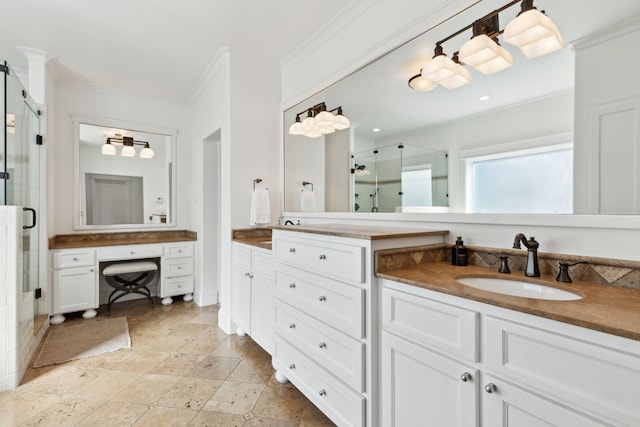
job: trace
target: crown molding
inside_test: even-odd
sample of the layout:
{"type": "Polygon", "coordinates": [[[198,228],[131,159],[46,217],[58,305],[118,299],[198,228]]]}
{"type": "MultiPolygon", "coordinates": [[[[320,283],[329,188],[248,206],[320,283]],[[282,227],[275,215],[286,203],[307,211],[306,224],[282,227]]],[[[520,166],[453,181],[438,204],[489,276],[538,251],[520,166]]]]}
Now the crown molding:
{"type": "Polygon", "coordinates": [[[187,97],[186,106],[191,106],[196,100],[208,82],[220,73],[223,69],[229,65],[230,52],[230,48],[225,46],[217,50],[213,58],[209,62],[200,76],[196,81],[189,92],[187,97]]]}
{"type": "Polygon", "coordinates": [[[605,28],[601,28],[590,34],[569,43],[569,47],[575,52],[605,43],[617,39],[622,36],[635,32],[640,31],[640,15],[634,15],[605,28]]]}

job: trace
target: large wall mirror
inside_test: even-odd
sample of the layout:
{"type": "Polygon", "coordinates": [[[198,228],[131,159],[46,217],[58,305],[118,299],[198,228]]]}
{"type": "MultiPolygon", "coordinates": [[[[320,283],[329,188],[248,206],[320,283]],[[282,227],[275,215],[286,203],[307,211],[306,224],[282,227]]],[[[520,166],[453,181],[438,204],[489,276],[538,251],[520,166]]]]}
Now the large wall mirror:
{"type": "MultiPolygon", "coordinates": [[[[588,71],[579,67],[590,61],[576,61],[576,41],[584,40],[597,33],[607,37],[622,25],[629,26],[629,17],[640,16],[640,3],[635,0],[608,1],[604,0],[536,0],[533,5],[553,19],[564,39],[563,49],[529,60],[516,47],[500,41],[512,55],[514,62],[510,68],[488,76],[469,68],[472,78],[470,84],[450,90],[440,86],[427,92],[410,89],[408,82],[433,55],[435,44],[483,16],[505,5],[508,1],[482,0],[315,95],[284,111],[285,211],[354,212],[425,212],[579,214],[638,214],[638,209],[618,202],[629,195],[619,188],[622,179],[611,157],[597,162],[597,149],[587,156],[584,150],[585,136],[576,134],[573,129],[598,82],[610,78],[603,74],[587,83],[582,76],[588,71]],[[352,127],[315,138],[288,134],[297,114],[323,102],[327,109],[341,107],[352,127]],[[613,208],[592,207],[584,198],[586,181],[581,174],[596,175],[613,208]],[[311,181],[316,203],[305,205],[303,191],[311,191],[311,181]],[[586,162],[597,165],[599,171],[590,173],[586,162]]],[[[635,33],[632,37],[618,33],[610,44],[616,52],[610,54],[613,59],[633,56],[639,41],[637,28],[622,33],[635,33]]],[[[473,35],[470,30],[442,43],[445,53],[450,57],[473,35]]],[[[500,30],[520,12],[520,4],[499,13],[500,30]]],[[[640,92],[637,77],[621,83],[630,95],[640,92]]],[[[599,49],[587,46],[583,55],[597,61],[599,49]]],[[[603,129],[615,129],[615,118],[609,124],[603,118],[603,129]]]]}
{"type": "Polygon", "coordinates": [[[172,130],[92,118],[74,118],[76,141],[75,209],[76,215],[74,229],[102,229],[163,227],[175,225],[174,213],[175,145],[176,132],[172,130]]]}

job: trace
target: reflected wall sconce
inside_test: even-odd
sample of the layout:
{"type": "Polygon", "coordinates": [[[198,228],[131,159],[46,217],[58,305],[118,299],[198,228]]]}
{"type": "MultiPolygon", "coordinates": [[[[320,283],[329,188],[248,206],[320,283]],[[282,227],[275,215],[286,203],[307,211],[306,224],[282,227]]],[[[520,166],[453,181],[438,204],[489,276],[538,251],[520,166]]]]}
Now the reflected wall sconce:
{"type": "Polygon", "coordinates": [[[148,142],[134,140],[133,137],[122,136],[121,134],[115,134],[115,137],[108,137],[106,142],[102,147],[100,152],[104,155],[110,155],[112,156],[116,154],[116,146],[122,146],[121,152],[121,156],[126,157],[134,157],[136,153],[134,145],[139,145],[144,146],[140,152],[140,158],[148,159],[152,159],[155,153],[150,147],[148,142]]]}
{"type": "Polygon", "coordinates": [[[358,165],[357,162],[351,170],[351,173],[357,175],[357,176],[368,175],[370,174],[370,171],[366,169],[366,165],[358,165]]]}
{"type": "Polygon", "coordinates": [[[289,134],[294,135],[302,135],[311,138],[316,138],[322,135],[333,133],[337,130],[342,130],[350,127],[350,120],[343,115],[342,107],[340,106],[327,111],[326,104],[322,102],[308,109],[296,114],[295,122],[289,127],[289,134]],[[306,113],[307,117],[301,121],[300,116],[306,113]],[[336,112],[335,116],[332,112],[336,112]]]}
{"type": "Polygon", "coordinates": [[[526,58],[531,59],[561,49],[563,45],[563,40],[556,26],[544,11],[538,11],[533,4],[533,0],[514,0],[486,15],[436,43],[432,59],[421,69],[419,74],[412,76],[407,83],[413,90],[430,91],[439,85],[451,90],[471,82],[471,75],[464,65],[469,65],[484,75],[490,75],[510,67],[514,61],[512,55],[499,44],[498,38],[502,33],[504,41],[518,47],[526,58]],[[451,59],[446,56],[442,44],[470,29],[472,29],[472,38],[461,46],[460,50],[454,53],[451,59]],[[501,31],[499,24],[499,14],[517,3],[521,3],[521,12],[501,31]]]}

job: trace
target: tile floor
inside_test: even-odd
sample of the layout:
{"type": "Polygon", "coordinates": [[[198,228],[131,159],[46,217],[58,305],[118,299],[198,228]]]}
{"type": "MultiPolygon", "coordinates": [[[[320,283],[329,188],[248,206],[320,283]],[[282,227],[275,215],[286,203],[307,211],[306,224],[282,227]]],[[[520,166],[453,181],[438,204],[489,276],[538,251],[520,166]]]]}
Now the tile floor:
{"type": "MultiPolygon", "coordinates": [[[[133,348],[51,366],[28,370],[21,385],[16,390],[0,393],[0,426],[154,426],[334,426],[331,422],[291,384],[280,384],[274,378],[270,356],[248,337],[228,336],[217,327],[217,307],[199,308],[196,304],[177,301],[170,306],[158,305],[153,310],[145,299],[118,303],[112,307],[111,317],[127,316],[133,348]]],[[[79,317],[69,318],[65,323],[89,321],[79,317]]],[[[104,308],[98,316],[104,316],[104,308]]]]}

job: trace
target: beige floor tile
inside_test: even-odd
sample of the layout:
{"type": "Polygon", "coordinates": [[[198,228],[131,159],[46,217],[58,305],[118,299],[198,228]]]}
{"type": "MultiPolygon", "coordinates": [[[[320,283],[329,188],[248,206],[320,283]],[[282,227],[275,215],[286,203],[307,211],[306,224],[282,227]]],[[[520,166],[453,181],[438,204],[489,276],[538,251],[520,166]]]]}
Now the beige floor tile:
{"type": "Polygon", "coordinates": [[[16,426],[21,424],[36,414],[42,413],[51,406],[57,403],[61,400],[61,396],[26,392],[20,391],[13,391],[4,393],[0,402],[0,426],[16,426]]]}
{"type": "Polygon", "coordinates": [[[189,342],[183,346],[179,351],[183,353],[188,353],[198,355],[210,355],[218,348],[219,344],[218,339],[215,337],[211,338],[205,338],[195,339],[189,342]]]}
{"type": "Polygon", "coordinates": [[[119,426],[123,427],[132,425],[149,410],[148,405],[123,402],[110,401],[106,403],[77,424],[76,427],[112,427],[119,426]]]}
{"type": "Polygon", "coordinates": [[[224,413],[214,412],[200,411],[187,426],[192,427],[239,427],[245,425],[245,418],[241,415],[224,413]]]}
{"type": "Polygon", "coordinates": [[[265,386],[261,384],[239,383],[240,382],[225,381],[218,389],[211,398],[205,405],[203,409],[207,411],[222,412],[243,415],[251,411],[265,386]]]}
{"type": "Polygon", "coordinates": [[[217,326],[218,315],[217,311],[211,311],[209,312],[201,312],[189,319],[186,323],[200,323],[204,324],[217,326]]]}
{"type": "Polygon", "coordinates": [[[141,350],[133,350],[130,356],[111,369],[118,371],[122,371],[146,373],[153,367],[159,363],[160,363],[169,357],[167,353],[161,352],[141,350]]]}
{"type": "Polygon", "coordinates": [[[200,410],[211,397],[222,383],[222,380],[210,380],[198,378],[184,378],[163,396],[164,397],[158,402],[160,406],[182,408],[200,410]]]}
{"type": "Polygon", "coordinates": [[[153,407],[146,412],[133,426],[138,427],[182,427],[187,426],[197,413],[195,410],[174,408],[158,407],[153,407]]]}
{"type": "Polygon", "coordinates": [[[252,411],[258,417],[273,419],[284,420],[298,423],[302,416],[307,400],[297,389],[289,387],[267,386],[262,392],[252,411]]]}
{"type": "Polygon", "coordinates": [[[76,397],[89,399],[104,400],[111,400],[114,396],[139,379],[142,375],[141,373],[125,372],[117,372],[106,370],[100,372],[98,376],[92,381],[70,394],[76,397]]]}
{"type": "Polygon", "coordinates": [[[145,374],[134,382],[118,393],[111,399],[114,401],[120,401],[133,403],[148,404],[156,402],[160,399],[180,381],[180,377],[174,376],[151,374],[145,374]]]}
{"type": "Polygon", "coordinates": [[[152,367],[148,372],[149,373],[184,376],[206,357],[198,354],[186,354],[182,352],[175,352],[170,354],[161,362],[152,367]]]}
{"type": "Polygon", "coordinates": [[[305,407],[300,423],[300,427],[332,427],[336,425],[310,401],[307,401],[305,407]]]}
{"type": "Polygon", "coordinates": [[[256,426],[265,427],[297,427],[299,423],[289,421],[264,418],[251,418],[245,422],[244,427],[258,427],[256,426]]]}
{"type": "Polygon", "coordinates": [[[27,427],[42,426],[46,427],[51,426],[62,427],[75,425],[101,406],[106,402],[101,401],[73,398],[63,398],[43,411],[34,415],[26,421],[20,424],[21,427],[27,427]]]}
{"type": "Polygon", "coordinates": [[[79,390],[99,377],[104,371],[97,369],[88,369],[78,366],[64,364],[51,366],[34,370],[25,377],[20,388],[21,391],[29,391],[41,393],[62,395],[72,393],[79,390]]]}
{"type": "Polygon", "coordinates": [[[194,377],[208,379],[212,379],[225,380],[236,367],[240,363],[241,359],[236,357],[225,357],[207,356],[186,375],[189,377],[194,377]]]}
{"type": "Polygon", "coordinates": [[[227,379],[231,381],[252,383],[267,384],[274,373],[271,360],[269,359],[242,359],[236,368],[232,372],[227,379]]]}

